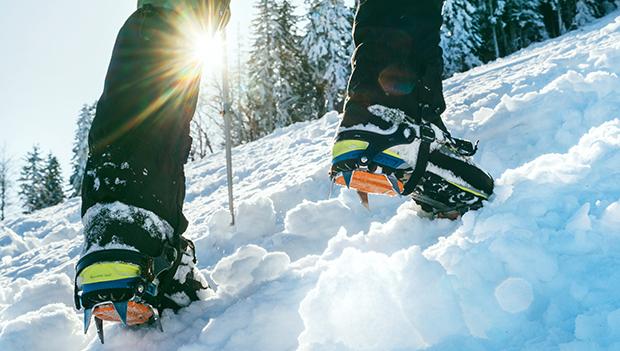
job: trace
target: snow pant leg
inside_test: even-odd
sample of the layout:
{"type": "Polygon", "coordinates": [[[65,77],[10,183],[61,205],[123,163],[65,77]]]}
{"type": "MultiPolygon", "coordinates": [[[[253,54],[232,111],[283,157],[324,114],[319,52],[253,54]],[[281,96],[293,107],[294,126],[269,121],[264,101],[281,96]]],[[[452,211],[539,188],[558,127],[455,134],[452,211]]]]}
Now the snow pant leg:
{"type": "Polygon", "coordinates": [[[367,107],[377,104],[393,108],[398,108],[414,118],[423,118],[419,103],[434,105],[434,109],[440,114],[445,110],[442,87],[442,51],[439,46],[440,30],[442,21],[441,14],[442,0],[361,0],[356,15],[354,27],[354,38],[356,49],[353,59],[353,72],[349,82],[342,126],[347,127],[359,124],[371,123],[385,129],[390,127],[391,123],[384,121],[368,112],[367,107]]]}
{"type": "Polygon", "coordinates": [[[169,223],[174,229],[177,236],[186,230],[188,223],[182,212],[185,190],[184,166],[191,146],[190,123],[196,108],[200,77],[200,65],[187,59],[188,46],[179,27],[179,20],[175,12],[149,6],[145,6],[132,14],[119,32],[105,81],[104,91],[98,103],[96,114],[89,135],[89,154],[82,189],[82,215],[95,204],[119,202],[151,211],[169,223]]]}

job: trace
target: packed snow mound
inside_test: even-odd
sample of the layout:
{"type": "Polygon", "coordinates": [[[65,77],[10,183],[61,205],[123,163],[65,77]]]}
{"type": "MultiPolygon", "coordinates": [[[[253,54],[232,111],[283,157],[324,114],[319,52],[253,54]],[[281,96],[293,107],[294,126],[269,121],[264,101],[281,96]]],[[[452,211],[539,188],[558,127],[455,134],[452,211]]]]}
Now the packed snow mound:
{"type": "Polygon", "coordinates": [[[199,265],[216,291],[212,298],[193,304],[176,315],[168,311],[163,315],[164,333],[148,328],[124,329],[117,325],[106,326],[106,345],[100,345],[93,329],[81,336],[81,316],[72,307],[72,276],[82,242],[79,200],[0,223],[0,349],[5,350],[245,350],[491,350],[502,349],[555,350],[620,350],[620,180],[620,14],[616,13],[582,30],[523,51],[513,56],[453,77],[445,83],[449,109],[445,116],[454,134],[482,141],[477,161],[496,176],[496,194],[482,210],[469,213],[456,221],[426,219],[414,203],[404,198],[371,197],[371,212],[361,206],[355,193],[338,187],[330,198],[328,175],[331,141],[340,118],[333,112],[318,121],[296,124],[234,151],[237,226],[229,226],[223,154],[218,154],[188,166],[186,212],[191,222],[187,235],[196,242],[199,265]]]}

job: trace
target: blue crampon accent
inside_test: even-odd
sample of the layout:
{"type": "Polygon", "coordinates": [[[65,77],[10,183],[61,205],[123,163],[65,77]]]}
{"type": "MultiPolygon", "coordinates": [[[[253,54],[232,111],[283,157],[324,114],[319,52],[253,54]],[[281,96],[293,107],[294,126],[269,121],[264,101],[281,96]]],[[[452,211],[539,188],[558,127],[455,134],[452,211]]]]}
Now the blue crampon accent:
{"type": "Polygon", "coordinates": [[[334,165],[338,163],[343,161],[347,161],[353,159],[357,159],[361,158],[365,151],[366,150],[358,150],[354,151],[348,152],[339,156],[335,158],[333,158],[332,163],[334,165]]]}
{"type": "MultiPolygon", "coordinates": [[[[400,158],[384,153],[379,153],[372,161],[382,167],[388,167],[393,169],[397,169],[407,163],[400,158]]],[[[354,159],[359,159],[364,155],[365,150],[358,150],[354,151],[351,151],[337,157],[332,160],[332,164],[334,165],[340,162],[346,161],[354,159]]]]}
{"type": "Polygon", "coordinates": [[[392,156],[385,153],[380,153],[374,158],[373,162],[374,162],[383,167],[388,167],[393,169],[397,169],[401,166],[406,163],[406,162],[401,159],[397,157],[392,156]]]}
{"type": "Polygon", "coordinates": [[[82,287],[82,293],[89,293],[93,291],[103,290],[110,289],[131,289],[135,288],[135,283],[139,278],[128,278],[124,279],[115,280],[104,282],[88,284],[84,284],[82,287]]]}

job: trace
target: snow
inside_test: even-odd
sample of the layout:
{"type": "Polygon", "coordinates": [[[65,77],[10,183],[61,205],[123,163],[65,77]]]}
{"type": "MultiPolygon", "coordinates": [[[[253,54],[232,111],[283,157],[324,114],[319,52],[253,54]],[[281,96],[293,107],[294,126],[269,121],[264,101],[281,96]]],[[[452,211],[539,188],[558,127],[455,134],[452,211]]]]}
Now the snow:
{"type": "Polygon", "coordinates": [[[284,252],[267,252],[264,248],[254,245],[248,245],[238,249],[234,254],[220,260],[215,267],[211,276],[214,281],[222,292],[233,296],[237,296],[242,292],[253,286],[255,286],[265,282],[274,280],[287,270],[290,263],[290,258],[284,252]]]}
{"type": "MultiPolygon", "coordinates": [[[[132,206],[127,205],[117,201],[117,202],[106,204],[96,204],[87,210],[82,219],[85,228],[101,226],[105,224],[98,222],[100,214],[105,214],[106,218],[120,222],[133,223],[136,217],[141,217],[143,222],[142,227],[150,236],[159,239],[164,240],[165,237],[171,238],[173,234],[174,230],[168,223],[160,218],[154,213],[150,211],[132,206]]],[[[97,245],[92,245],[87,252],[97,251],[97,245]]]]}
{"type": "Polygon", "coordinates": [[[508,278],[499,285],[495,290],[495,296],[499,304],[504,311],[515,314],[524,311],[529,308],[533,301],[533,293],[531,284],[527,280],[520,278],[508,278]]]}
{"type": "Polygon", "coordinates": [[[245,350],[483,350],[511,349],[540,350],[620,350],[620,191],[620,65],[620,13],[616,13],[580,30],[455,77],[445,82],[448,103],[447,122],[454,135],[482,140],[475,160],[496,177],[496,194],[485,207],[456,221],[427,219],[415,204],[403,198],[371,197],[369,212],[359,202],[354,192],[337,187],[329,198],[330,147],[339,119],[333,112],[317,121],[296,124],[234,150],[237,226],[229,227],[223,154],[219,154],[188,166],[186,213],[191,223],[187,235],[195,241],[200,267],[215,290],[213,295],[174,314],[167,310],[163,315],[164,334],[152,328],[123,329],[118,325],[106,325],[106,345],[100,345],[93,329],[83,336],[81,314],[72,308],[72,280],[82,241],[79,201],[74,199],[58,206],[3,222],[0,227],[0,347],[4,350],[245,350]]]}
{"type": "Polygon", "coordinates": [[[66,305],[58,303],[59,304],[49,304],[37,310],[21,315],[16,318],[4,323],[0,336],[0,348],[4,350],[13,350],[17,351],[26,350],[54,350],[79,349],[86,346],[87,341],[82,335],[80,317],[75,314],[74,310],[66,305]]]}

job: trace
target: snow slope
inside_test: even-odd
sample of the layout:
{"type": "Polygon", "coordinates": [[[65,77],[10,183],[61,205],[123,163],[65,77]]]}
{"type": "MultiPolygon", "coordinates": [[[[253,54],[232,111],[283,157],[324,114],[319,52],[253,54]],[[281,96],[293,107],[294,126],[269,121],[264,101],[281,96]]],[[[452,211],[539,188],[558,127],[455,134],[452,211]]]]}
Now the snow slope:
{"type": "Polygon", "coordinates": [[[406,199],[372,197],[370,213],[360,205],[354,192],[338,188],[329,199],[328,167],[331,140],[339,118],[334,112],[315,122],[297,124],[234,151],[238,225],[231,229],[227,211],[224,161],[221,153],[187,167],[187,214],[192,224],[187,234],[196,242],[200,265],[217,291],[211,300],[195,303],[177,315],[164,314],[164,334],[147,328],[128,330],[115,325],[106,326],[107,344],[99,345],[93,329],[84,337],[80,315],[72,306],[72,276],[82,240],[78,201],[74,199],[62,205],[0,223],[0,350],[275,350],[508,350],[620,350],[620,97],[620,13],[615,13],[586,28],[445,81],[449,109],[446,115],[453,134],[482,140],[478,161],[496,176],[497,193],[486,207],[457,221],[429,220],[417,215],[418,208],[406,199]]]}

